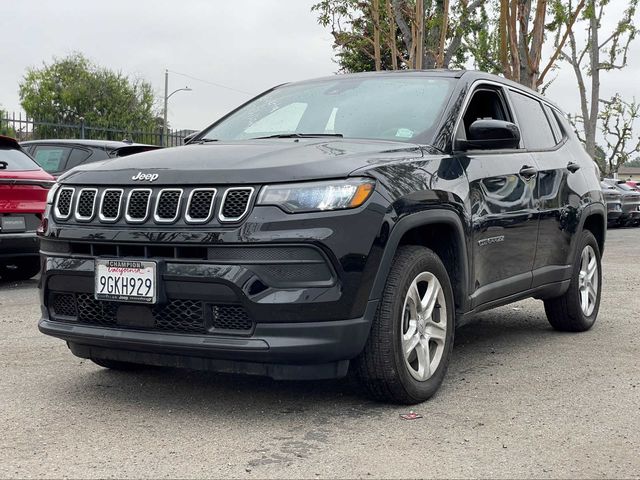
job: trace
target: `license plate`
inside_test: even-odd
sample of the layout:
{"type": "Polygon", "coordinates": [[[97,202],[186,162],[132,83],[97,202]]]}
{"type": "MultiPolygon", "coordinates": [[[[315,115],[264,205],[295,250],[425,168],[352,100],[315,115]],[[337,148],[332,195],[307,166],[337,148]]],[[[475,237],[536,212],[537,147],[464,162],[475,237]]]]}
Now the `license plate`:
{"type": "Polygon", "coordinates": [[[20,216],[4,216],[0,218],[0,231],[7,232],[25,232],[26,228],[25,218],[20,216]]]}
{"type": "Polygon", "coordinates": [[[157,281],[156,262],[137,261],[105,260],[95,260],[95,299],[100,300],[152,304],[156,303],[157,281]]]}

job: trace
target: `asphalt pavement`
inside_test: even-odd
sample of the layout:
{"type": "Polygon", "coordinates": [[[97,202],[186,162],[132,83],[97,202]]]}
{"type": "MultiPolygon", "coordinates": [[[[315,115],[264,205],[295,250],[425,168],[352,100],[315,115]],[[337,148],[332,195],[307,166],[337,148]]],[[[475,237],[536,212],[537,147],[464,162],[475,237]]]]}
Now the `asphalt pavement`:
{"type": "Polygon", "coordinates": [[[367,401],[350,380],[315,382],[279,382],[257,377],[242,377],[169,369],[150,369],[134,373],[113,372],[72,356],[63,342],[40,334],[36,327],[40,309],[36,281],[0,284],[0,477],[93,478],[117,477],[172,478],[222,477],[359,478],[455,477],[616,478],[640,478],[640,229],[609,230],[603,266],[604,287],[599,319],[591,331],[580,334],[557,333],[548,326],[541,301],[528,300],[477,315],[474,322],[457,330],[453,360],[442,388],[433,399],[410,409],[367,401]],[[423,418],[403,421],[399,415],[413,410],[423,418]]]}

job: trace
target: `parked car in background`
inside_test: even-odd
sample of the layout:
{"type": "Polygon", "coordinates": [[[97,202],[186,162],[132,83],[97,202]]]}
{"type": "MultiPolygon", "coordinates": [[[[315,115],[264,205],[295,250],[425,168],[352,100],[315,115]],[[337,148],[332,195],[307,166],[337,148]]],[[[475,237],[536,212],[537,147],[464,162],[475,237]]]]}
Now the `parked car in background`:
{"type": "Polygon", "coordinates": [[[626,183],[628,185],[635,191],[639,191],[640,193],[640,183],[636,181],[631,180],[627,180],[626,183]]]}
{"type": "Polygon", "coordinates": [[[66,171],[83,164],[131,155],[137,153],[162,148],[154,145],[140,144],[122,141],[92,140],[62,139],[50,139],[48,140],[35,140],[21,142],[21,146],[26,150],[45,171],[57,177],[66,171]]]}
{"type": "Polygon", "coordinates": [[[607,204],[607,222],[609,227],[613,226],[617,226],[623,213],[622,206],[622,194],[613,186],[605,182],[601,182],[601,186],[606,204],[607,204]]]}
{"type": "Polygon", "coordinates": [[[636,226],[640,224],[640,192],[636,191],[623,180],[605,178],[602,182],[613,187],[622,194],[622,214],[619,219],[618,224],[622,226],[636,226]]]}
{"type": "Polygon", "coordinates": [[[42,170],[20,147],[17,141],[9,137],[0,136],[0,279],[5,280],[20,280],[30,278],[38,273],[40,265],[38,243],[36,231],[41,223],[49,189],[54,183],[54,178],[42,170]]]}

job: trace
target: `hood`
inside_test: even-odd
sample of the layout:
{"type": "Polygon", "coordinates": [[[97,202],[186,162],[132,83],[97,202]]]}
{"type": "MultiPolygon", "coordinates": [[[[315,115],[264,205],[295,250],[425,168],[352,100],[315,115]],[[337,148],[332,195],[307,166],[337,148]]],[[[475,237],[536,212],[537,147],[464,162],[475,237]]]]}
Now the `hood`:
{"type": "Polygon", "coordinates": [[[388,141],[313,138],[301,139],[271,139],[197,144],[151,151],[120,158],[88,164],[70,171],[61,177],[60,181],[67,184],[100,185],[128,185],[133,183],[144,185],[220,184],[255,184],[298,181],[317,179],[346,177],[355,170],[382,163],[423,156],[419,145],[388,141]]]}

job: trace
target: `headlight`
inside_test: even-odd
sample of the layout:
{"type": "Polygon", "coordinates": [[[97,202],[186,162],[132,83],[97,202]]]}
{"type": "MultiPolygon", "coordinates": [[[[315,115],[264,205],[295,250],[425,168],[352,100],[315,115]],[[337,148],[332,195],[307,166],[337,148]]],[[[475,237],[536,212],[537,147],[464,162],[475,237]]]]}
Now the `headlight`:
{"type": "Polygon", "coordinates": [[[266,186],[262,190],[257,201],[258,205],[275,205],[290,213],[297,213],[355,208],[361,206],[369,197],[375,188],[375,180],[368,178],[352,178],[352,179],[277,185],[266,186]]]}
{"type": "Polygon", "coordinates": [[[56,182],[49,190],[47,194],[46,202],[48,205],[52,205],[55,197],[56,192],[58,189],[60,185],[56,182]]]}

